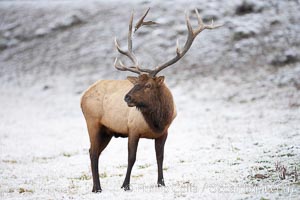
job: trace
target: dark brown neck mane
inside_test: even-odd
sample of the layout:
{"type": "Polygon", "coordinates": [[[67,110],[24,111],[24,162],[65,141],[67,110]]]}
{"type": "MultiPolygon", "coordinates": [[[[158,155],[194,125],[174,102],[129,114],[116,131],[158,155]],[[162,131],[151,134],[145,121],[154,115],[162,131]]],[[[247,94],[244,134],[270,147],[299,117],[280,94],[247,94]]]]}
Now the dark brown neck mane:
{"type": "Polygon", "coordinates": [[[172,121],[174,112],[174,107],[173,98],[170,92],[167,87],[163,86],[162,86],[156,96],[154,97],[149,106],[136,107],[142,112],[144,118],[151,129],[156,133],[161,133],[165,130],[167,126],[169,126],[172,121]]]}

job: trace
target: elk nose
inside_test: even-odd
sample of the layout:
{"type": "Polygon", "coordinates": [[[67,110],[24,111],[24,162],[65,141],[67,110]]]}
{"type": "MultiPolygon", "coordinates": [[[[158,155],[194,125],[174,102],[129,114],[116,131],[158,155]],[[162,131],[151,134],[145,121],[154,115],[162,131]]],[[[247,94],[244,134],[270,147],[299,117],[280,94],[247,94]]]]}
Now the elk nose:
{"type": "Polygon", "coordinates": [[[127,102],[130,102],[131,100],[131,96],[127,94],[124,99],[126,103],[127,102]]]}

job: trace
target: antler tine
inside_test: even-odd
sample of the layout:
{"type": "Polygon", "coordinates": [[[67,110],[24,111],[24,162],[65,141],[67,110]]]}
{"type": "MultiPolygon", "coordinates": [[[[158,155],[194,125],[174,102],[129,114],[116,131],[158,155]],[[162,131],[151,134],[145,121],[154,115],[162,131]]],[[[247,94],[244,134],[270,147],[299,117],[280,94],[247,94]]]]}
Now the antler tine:
{"type": "Polygon", "coordinates": [[[180,55],[180,49],[179,44],[179,40],[177,38],[176,45],[176,51],[177,55],[180,55]]]}
{"type": "Polygon", "coordinates": [[[179,45],[177,40],[176,49],[176,56],[170,60],[162,64],[157,66],[150,74],[153,77],[155,77],[157,73],[169,66],[175,63],[179,60],[184,56],[191,46],[194,40],[199,33],[206,29],[213,29],[223,26],[221,25],[214,25],[213,22],[209,25],[204,24],[199,14],[197,9],[195,9],[195,12],[197,16],[198,24],[198,29],[197,27],[194,31],[190,22],[189,14],[186,11],[186,21],[188,32],[188,34],[186,42],[182,50],[179,49],[179,45]]]}
{"type": "Polygon", "coordinates": [[[190,21],[189,13],[187,11],[185,15],[186,21],[188,32],[188,37],[192,37],[193,35],[193,29],[191,24],[190,21]]]}
{"type": "MultiPolygon", "coordinates": [[[[116,38],[115,39],[115,46],[119,53],[124,55],[128,57],[133,63],[133,66],[127,67],[121,62],[122,61],[117,62],[118,59],[116,58],[114,65],[116,69],[120,70],[121,71],[130,71],[138,74],[147,73],[149,74],[152,70],[146,69],[141,69],[137,59],[133,52],[132,37],[133,25],[133,21],[134,13],[133,11],[130,17],[128,29],[128,38],[127,36],[128,42],[128,49],[127,51],[122,49],[121,48],[116,38]]],[[[135,25],[136,30],[143,25],[146,25],[155,23],[156,22],[148,21],[150,22],[145,22],[143,21],[150,9],[151,8],[148,8],[142,17],[141,17],[136,26],[135,25]]]]}
{"type": "Polygon", "coordinates": [[[114,63],[114,67],[119,70],[122,71],[130,71],[138,74],[142,74],[141,73],[135,66],[133,67],[127,67],[122,63],[123,62],[119,60],[119,62],[117,62],[118,60],[118,58],[116,58],[114,63]]]}
{"type": "Polygon", "coordinates": [[[133,18],[134,12],[133,10],[130,18],[129,26],[128,35],[128,51],[131,52],[132,52],[132,30],[133,18]]]}
{"type": "Polygon", "coordinates": [[[143,25],[145,17],[146,17],[150,9],[150,6],[145,12],[143,16],[139,19],[135,26],[135,28],[134,32],[135,32],[143,25]]]}
{"type": "Polygon", "coordinates": [[[138,21],[135,26],[134,33],[142,26],[147,25],[151,25],[158,24],[157,22],[151,21],[144,21],[144,20],[148,13],[150,9],[150,6],[145,12],[143,15],[138,21]]]}
{"type": "Polygon", "coordinates": [[[212,19],[211,25],[205,25],[205,29],[213,29],[223,26],[223,24],[215,25],[214,26],[214,22],[212,19]]]}
{"type": "Polygon", "coordinates": [[[122,50],[118,43],[117,39],[115,37],[115,47],[117,48],[118,52],[124,55],[126,55],[136,66],[138,63],[138,62],[136,58],[132,53],[128,51],[122,50]]]}
{"type": "Polygon", "coordinates": [[[214,25],[214,23],[213,18],[211,24],[209,25],[204,24],[201,17],[200,16],[197,9],[195,9],[196,15],[197,15],[198,25],[199,25],[198,29],[195,30],[195,34],[197,35],[198,34],[205,29],[211,29],[209,30],[214,29],[222,26],[224,25],[219,24],[221,25],[214,25]]]}
{"type": "Polygon", "coordinates": [[[195,9],[195,10],[197,17],[199,27],[202,27],[203,25],[203,21],[199,14],[198,9],[195,9]]]}
{"type": "Polygon", "coordinates": [[[114,65],[116,69],[120,70],[121,71],[130,71],[139,74],[143,73],[142,72],[139,67],[139,65],[138,61],[136,57],[133,53],[132,48],[132,28],[134,12],[133,11],[130,17],[128,31],[128,50],[126,51],[122,49],[121,48],[116,38],[115,39],[115,46],[119,53],[124,55],[128,57],[133,63],[133,66],[129,67],[126,67],[121,61],[117,62],[118,58],[116,58],[114,65]]]}

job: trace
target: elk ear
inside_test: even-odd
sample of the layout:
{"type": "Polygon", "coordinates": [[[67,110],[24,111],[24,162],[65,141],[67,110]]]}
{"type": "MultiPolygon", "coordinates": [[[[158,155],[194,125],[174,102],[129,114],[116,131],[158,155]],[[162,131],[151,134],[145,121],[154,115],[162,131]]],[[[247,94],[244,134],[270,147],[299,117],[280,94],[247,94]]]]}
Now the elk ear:
{"type": "Polygon", "coordinates": [[[156,81],[159,86],[163,84],[164,82],[165,77],[164,76],[160,76],[156,78],[156,81]]]}
{"type": "Polygon", "coordinates": [[[133,84],[136,84],[138,80],[138,77],[128,76],[127,79],[128,80],[133,84]]]}

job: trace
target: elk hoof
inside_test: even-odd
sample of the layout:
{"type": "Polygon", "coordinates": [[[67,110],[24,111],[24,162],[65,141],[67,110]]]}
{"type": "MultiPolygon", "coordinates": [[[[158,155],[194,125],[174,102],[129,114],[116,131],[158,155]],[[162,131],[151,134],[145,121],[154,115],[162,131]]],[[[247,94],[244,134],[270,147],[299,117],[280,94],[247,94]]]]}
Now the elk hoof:
{"type": "Polygon", "coordinates": [[[158,181],[157,185],[158,183],[158,187],[166,186],[165,185],[164,180],[159,180],[161,181],[158,181]]]}
{"type": "Polygon", "coordinates": [[[124,185],[120,188],[124,189],[124,191],[129,191],[130,189],[130,185],[128,184],[129,185],[124,185]]]}
{"type": "Polygon", "coordinates": [[[93,187],[92,192],[97,193],[101,193],[102,191],[102,189],[100,188],[96,188],[98,189],[94,188],[93,187]]]}

